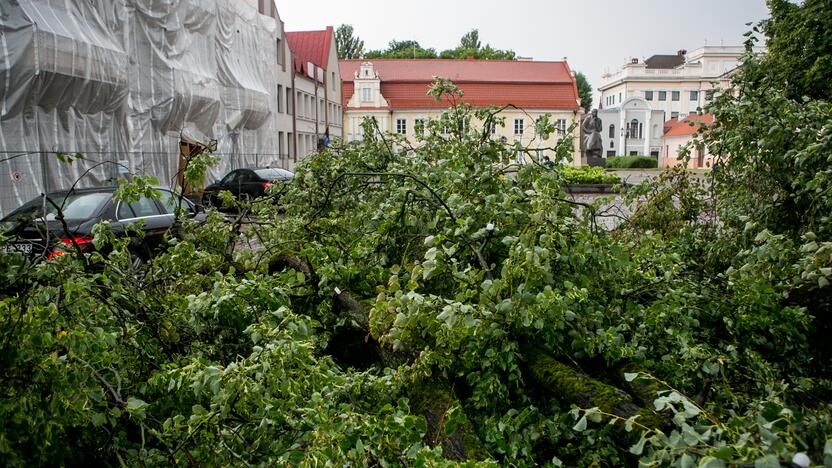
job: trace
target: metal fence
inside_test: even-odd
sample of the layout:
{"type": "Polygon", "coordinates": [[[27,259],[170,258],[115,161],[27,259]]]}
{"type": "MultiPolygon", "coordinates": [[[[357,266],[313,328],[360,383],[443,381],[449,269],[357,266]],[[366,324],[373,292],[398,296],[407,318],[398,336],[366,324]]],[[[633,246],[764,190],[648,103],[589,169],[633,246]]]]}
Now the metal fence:
{"type": "MultiPolygon", "coordinates": [[[[0,152],[0,217],[5,216],[24,203],[44,193],[69,189],[75,183],[77,188],[100,187],[116,185],[119,179],[128,179],[134,176],[154,176],[164,185],[176,188],[179,174],[180,157],[178,153],[131,152],[127,153],[84,153],[78,158],[69,152],[62,156],[54,152],[7,152],[0,152]]],[[[249,167],[269,167],[293,170],[295,165],[294,157],[283,154],[241,153],[214,153],[220,162],[210,169],[205,182],[210,183],[234,169],[249,167]]]]}

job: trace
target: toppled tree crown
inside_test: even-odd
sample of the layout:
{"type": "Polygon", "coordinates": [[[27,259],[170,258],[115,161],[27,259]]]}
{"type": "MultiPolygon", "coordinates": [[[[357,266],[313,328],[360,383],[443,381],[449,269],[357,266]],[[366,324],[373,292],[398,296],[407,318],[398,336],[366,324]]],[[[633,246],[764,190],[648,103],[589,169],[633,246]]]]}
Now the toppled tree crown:
{"type": "MultiPolygon", "coordinates": [[[[746,86],[768,59],[751,59],[735,81],[737,93],[724,93],[711,107],[717,122],[701,138],[721,160],[706,184],[680,169],[663,173],[656,181],[628,190],[634,213],[612,232],[598,227],[602,203],[578,204],[564,195],[565,168],[542,166],[536,156],[544,141],[507,143],[491,137],[491,125],[505,125],[498,109],[473,109],[461,102],[412,139],[381,133],[375,121],[367,120],[363,141],[337,144],[301,163],[292,182],[252,205],[241,202],[231,223],[213,211],[202,227],[187,219],[140,275],[131,269],[130,245],[99,225],[95,241],[113,253],[61,257],[34,267],[18,255],[0,255],[0,356],[4,396],[0,405],[0,450],[7,465],[77,465],[94,462],[157,465],[469,465],[667,466],[779,465],[808,456],[813,464],[832,463],[829,344],[832,265],[827,161],[832,148],[829,102],[821,100],[792,100],[772,81],[746,86]],[[241,233],[259,244],[240,249],[241,233]],[[518,154],[530,162],[517,167],[518,154]]],[[[554,161],[569,161],[572,142],[568,135],[546,150],[554,161]]],[[[548,117],[535,126],[536,136],[555,135],[548,117]]],[[[808,0],[797,10],[817,13],[818,3],[808,0]]],[[[148,188],[141,184],[122,191],[140,195],[148,188]]]]}

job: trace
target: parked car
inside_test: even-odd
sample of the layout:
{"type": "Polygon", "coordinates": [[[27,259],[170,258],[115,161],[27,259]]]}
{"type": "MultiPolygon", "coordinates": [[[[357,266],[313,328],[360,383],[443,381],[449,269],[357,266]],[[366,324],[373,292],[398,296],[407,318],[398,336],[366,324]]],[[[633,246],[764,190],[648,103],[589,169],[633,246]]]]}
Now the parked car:
{"type": "MultiPolygon", "coordinates": [[[[92,232],[94,226],[104,220],[109,221],[113,232],[119,235],[129,235],[133,240],[131,247],[134,265],[146,262],[161,243],[164,235],[174,223],[176,210],[180,203],[180,197],[166,188],[159,187],[160,199],[142,198],[133,204],[113,199],[116,188],[95,188],[49,193],[46,200],[42,197],[35,198],[0,220],[0,232],[12,241],[0,247],[0,253],[19,252],[31,258],[44,257],[49,259],[73,251],[76,247],[83,252],[94,251],[92,232]],[[143,222],[144,235],[140,236],[126,228],[143,222]],[[58,215],[60,211],[64,215],[61,220],[58,215]]],[[[189,217],[204,221],[206,217],[202,208],[183,198],[181,205],[189,217]]]]}
{"type": "Polygon", "coordinates": [[[266,195],[266,189],[272,185],[282,183],[291,180],[295,175],[291,172],[283,169],[273,168],[250,168],[233,170],[217,182],[210,185],[204,190],[202,201],[205,205],[222,206],[218,194],[223,191],[228,191],[236,198],[240,200],[252,200],[266,195]]]}

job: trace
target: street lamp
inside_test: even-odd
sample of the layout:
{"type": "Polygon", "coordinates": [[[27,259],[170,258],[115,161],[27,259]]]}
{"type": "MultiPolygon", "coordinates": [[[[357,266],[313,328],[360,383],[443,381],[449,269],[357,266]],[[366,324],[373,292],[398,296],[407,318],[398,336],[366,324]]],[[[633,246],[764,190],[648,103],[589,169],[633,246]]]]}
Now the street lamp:
{"type": "Polygon", "coordinates": [[[622,150],[623,151],[622,156],[627,156],[627,140],[630,136],[630,132],[629,125],[625,123],[625,124],[620,130],[621,134],[624,138],[624,144],[622,150]]]}

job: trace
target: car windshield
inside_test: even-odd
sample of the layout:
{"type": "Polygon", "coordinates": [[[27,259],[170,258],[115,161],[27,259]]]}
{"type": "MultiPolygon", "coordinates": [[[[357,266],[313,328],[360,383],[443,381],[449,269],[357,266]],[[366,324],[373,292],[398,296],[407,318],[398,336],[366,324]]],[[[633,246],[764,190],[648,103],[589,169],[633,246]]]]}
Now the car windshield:
{"type": "Polygon", "coordinates": [[[258,169],[254,170],[255,174],[262,179],[270,181],[277,180],[285,181],[293,178],[293,173],[289,171],[283,169],[271,168],[265,169],[258,169]]]}
{"type": "Polygon", "coordinates": [[[56,220],[60,207],[65,220],[82,220],[91,218],[96,214],[103,204],[111,198],[112,194],[108,192],[98,192],[96,193],[57,193],[49,194],[46,203],[39,197],[32,200],[21,207],[4,220],[4,225],[25,219],[41,219],[45,217],[47,221],[56,220]]]}

